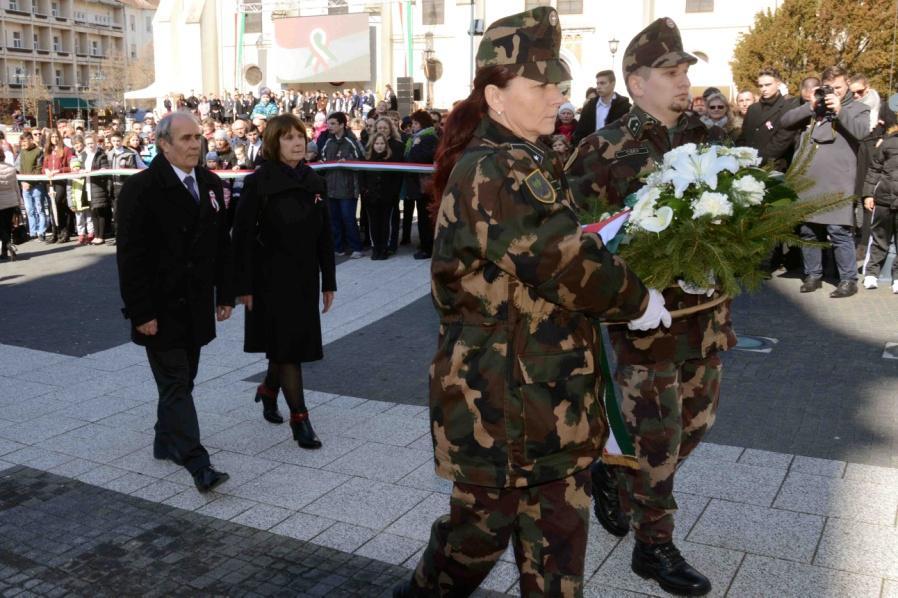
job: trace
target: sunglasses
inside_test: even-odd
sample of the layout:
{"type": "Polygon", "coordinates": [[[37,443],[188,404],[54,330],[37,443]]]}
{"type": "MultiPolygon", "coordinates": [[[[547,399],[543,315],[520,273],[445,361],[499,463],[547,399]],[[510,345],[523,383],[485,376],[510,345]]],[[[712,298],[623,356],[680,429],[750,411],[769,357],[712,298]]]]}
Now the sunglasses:
{"type": "Polygon", "coordinates": [[[856,90],[852,92],[854,96],[861,97],[867,92],[867,88],[863,89],[856,90]]]}
{"type": "Polygon", "coordinates": [[[707,107],[710,110],[724,110],[725,108],[725,106],[719,105],[712,105],[707,107]]]}

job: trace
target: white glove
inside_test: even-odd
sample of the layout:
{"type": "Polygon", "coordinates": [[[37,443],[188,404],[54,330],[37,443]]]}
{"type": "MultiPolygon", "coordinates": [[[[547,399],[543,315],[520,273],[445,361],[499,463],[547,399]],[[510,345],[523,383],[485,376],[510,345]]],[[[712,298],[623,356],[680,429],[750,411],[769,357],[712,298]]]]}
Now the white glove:
{"type": "Polygon", "coordinates": [[[638,330],[645,331],[657,328],[661,323],[666,327],[670,327],[671,323],[671,316],[669,312],[665,307],[665,302],[662,294],[657,289],[649,289],[649,300],[648,305],[645,311],[639,318],[632,320],[628,323],[629,330],[638,330]]]}

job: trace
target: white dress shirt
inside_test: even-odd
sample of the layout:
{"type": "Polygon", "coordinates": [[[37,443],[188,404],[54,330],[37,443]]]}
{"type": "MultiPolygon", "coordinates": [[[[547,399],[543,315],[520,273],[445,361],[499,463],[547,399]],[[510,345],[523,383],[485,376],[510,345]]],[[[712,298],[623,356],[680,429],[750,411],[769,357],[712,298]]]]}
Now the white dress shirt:
{"type": "Polygon", "coordinates": [[[601,96],[597,96],[596,111],[596,131],[604,127],[611,107],[611,103],[616,96],[616,92],[606,104],[601,96]]]}

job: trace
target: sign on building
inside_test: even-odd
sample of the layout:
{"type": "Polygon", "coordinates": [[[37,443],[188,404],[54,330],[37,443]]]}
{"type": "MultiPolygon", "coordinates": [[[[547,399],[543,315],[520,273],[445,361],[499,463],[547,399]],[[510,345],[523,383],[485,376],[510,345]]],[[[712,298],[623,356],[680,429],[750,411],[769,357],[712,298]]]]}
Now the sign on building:
{"type": "Polygon", "coordinates": [[[281,83],[356,82],[366,82],[370,80],[370,36],[367,12],[345,15],[279,18],[274,20],[274,43],[272,47],[272,62],[274,73],[281,83]]]}

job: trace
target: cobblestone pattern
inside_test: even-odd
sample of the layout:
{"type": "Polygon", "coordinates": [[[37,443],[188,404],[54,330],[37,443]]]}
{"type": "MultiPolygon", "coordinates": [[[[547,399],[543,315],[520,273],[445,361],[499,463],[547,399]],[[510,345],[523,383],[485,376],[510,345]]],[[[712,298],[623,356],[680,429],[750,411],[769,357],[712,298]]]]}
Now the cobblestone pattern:
{"type": "Polygon", "coordinates": [[[5,596],[278,596],[391,596],[392,587],[410,574],[407,569],[163,505],[150,502],[19,465],[0,473],[0,595],[5,596]]]}

